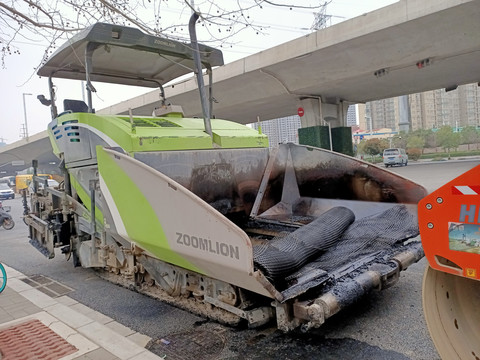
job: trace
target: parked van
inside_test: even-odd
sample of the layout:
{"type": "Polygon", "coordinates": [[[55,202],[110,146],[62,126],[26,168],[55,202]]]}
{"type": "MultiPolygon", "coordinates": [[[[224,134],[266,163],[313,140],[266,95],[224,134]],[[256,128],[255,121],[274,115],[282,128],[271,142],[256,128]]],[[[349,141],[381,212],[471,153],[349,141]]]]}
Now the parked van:
{"type": "Polygon", "coordinates": [[[396,165],[403,166],[407,166],[408,162],[408,156],[406,153],[405,149],[399,148],[388,148],[390,149],[385,149],[383,153],[383,162],[385,166],[386,167],[396,165]]]}

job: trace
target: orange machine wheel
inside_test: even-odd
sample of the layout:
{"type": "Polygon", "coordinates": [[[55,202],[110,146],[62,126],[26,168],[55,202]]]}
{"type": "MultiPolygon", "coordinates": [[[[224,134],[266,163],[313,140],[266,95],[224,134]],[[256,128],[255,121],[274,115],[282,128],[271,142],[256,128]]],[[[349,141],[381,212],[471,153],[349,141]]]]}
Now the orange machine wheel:
{"type": "Polygon", "coordinates": [[[463,359],[480,360],[480,281],[470,279],[435,270],[428,265],[423,280],[423,306],[426,320],[431,337],[442,359],[448,360],[463,359]]]}

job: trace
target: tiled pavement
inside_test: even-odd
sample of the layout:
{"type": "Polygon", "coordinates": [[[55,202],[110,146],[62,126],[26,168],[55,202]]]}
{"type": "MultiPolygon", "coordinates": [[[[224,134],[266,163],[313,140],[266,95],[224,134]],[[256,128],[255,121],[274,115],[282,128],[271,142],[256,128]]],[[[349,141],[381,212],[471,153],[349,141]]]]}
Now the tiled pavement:
{"type": "Polygon", "coordinates": [[[6,266],[8,280],[6,289],[0,294],[0,360],[17,360],[21,358],[28,360],[65,360],[69,359],[84,360],[153,360],[162,358],[144,349],[151,338],[133,331],[110,318],[79,303],[67,296],[53,298],[22,281],[26,276],[6,266]]]}

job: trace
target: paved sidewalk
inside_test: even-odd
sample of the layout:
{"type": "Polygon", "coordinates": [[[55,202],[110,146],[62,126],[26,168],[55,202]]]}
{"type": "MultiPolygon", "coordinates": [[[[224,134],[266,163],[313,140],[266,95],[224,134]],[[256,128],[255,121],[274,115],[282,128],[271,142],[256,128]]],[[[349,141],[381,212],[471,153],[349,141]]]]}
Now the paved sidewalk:
{"type": "Polygon", "coordinates": [[[25,359],[46,360],[68,359],[85,360],[153,360],[162,358],[148,351],[145,347],[151,339],[124,326],[110,318],[81,304],[67,296],[53,298],[22,281],[26,277],[21,273],[5,265],[8,280],[6,289],[0,295],[0,360],[15,360],[21,358],[25,359]]]}

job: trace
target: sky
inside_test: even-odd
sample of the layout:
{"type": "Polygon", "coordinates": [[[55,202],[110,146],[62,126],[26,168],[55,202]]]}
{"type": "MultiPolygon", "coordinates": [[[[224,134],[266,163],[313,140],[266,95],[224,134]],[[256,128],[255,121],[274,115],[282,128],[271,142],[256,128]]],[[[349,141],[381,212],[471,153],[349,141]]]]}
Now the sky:
{"type": "MultiPolygon", "coordinates": [[[[19,140],[25,136],[25,123],[29,137],[44,130],[51,120],[50,108],[40,104],[36,97],[40,94],[44,94],[49,99],[47,78],[40,78],[34,74],[34,69],[41,59],[46,46],[40,42],[27,42],[20,44],[22,48],[20,55],[11,55],[6,58],[5,68],[0,68],[0,141],[9,144],[19,140]]],[[[309,34],[314,20],[314,10],[265,7],[251,12],[251,18],[263,27],[265,34],[256,34],[251,31],[244,31],[237,35],[231,40],[233,44],[220,47],[224,55],[224,62],[228,63],[277,45],[309,34]]],[[[328,5],[326,13],[332,16],[329,25],[335,24],[361,15],[396,2],[397,0],[334,0],[328,5]]],[[[121,92],[113,91],[111,86],[96,83],[97,92],[93,98],[94,108],[101,109],[132,97],[151,91],[150,89],[127,88],[123,87],[121,92]]],[[[60,112],[63,98],[82,99],[82,83],[78,81],[58,80],[53,80],[57,87],[57,104],[60,112]]],[[[185,12],[178,11],[170,13],[171,19],[188,16],[185,12]]],[[[197,40],[202,43],[200,31],[197,40]]]]}

